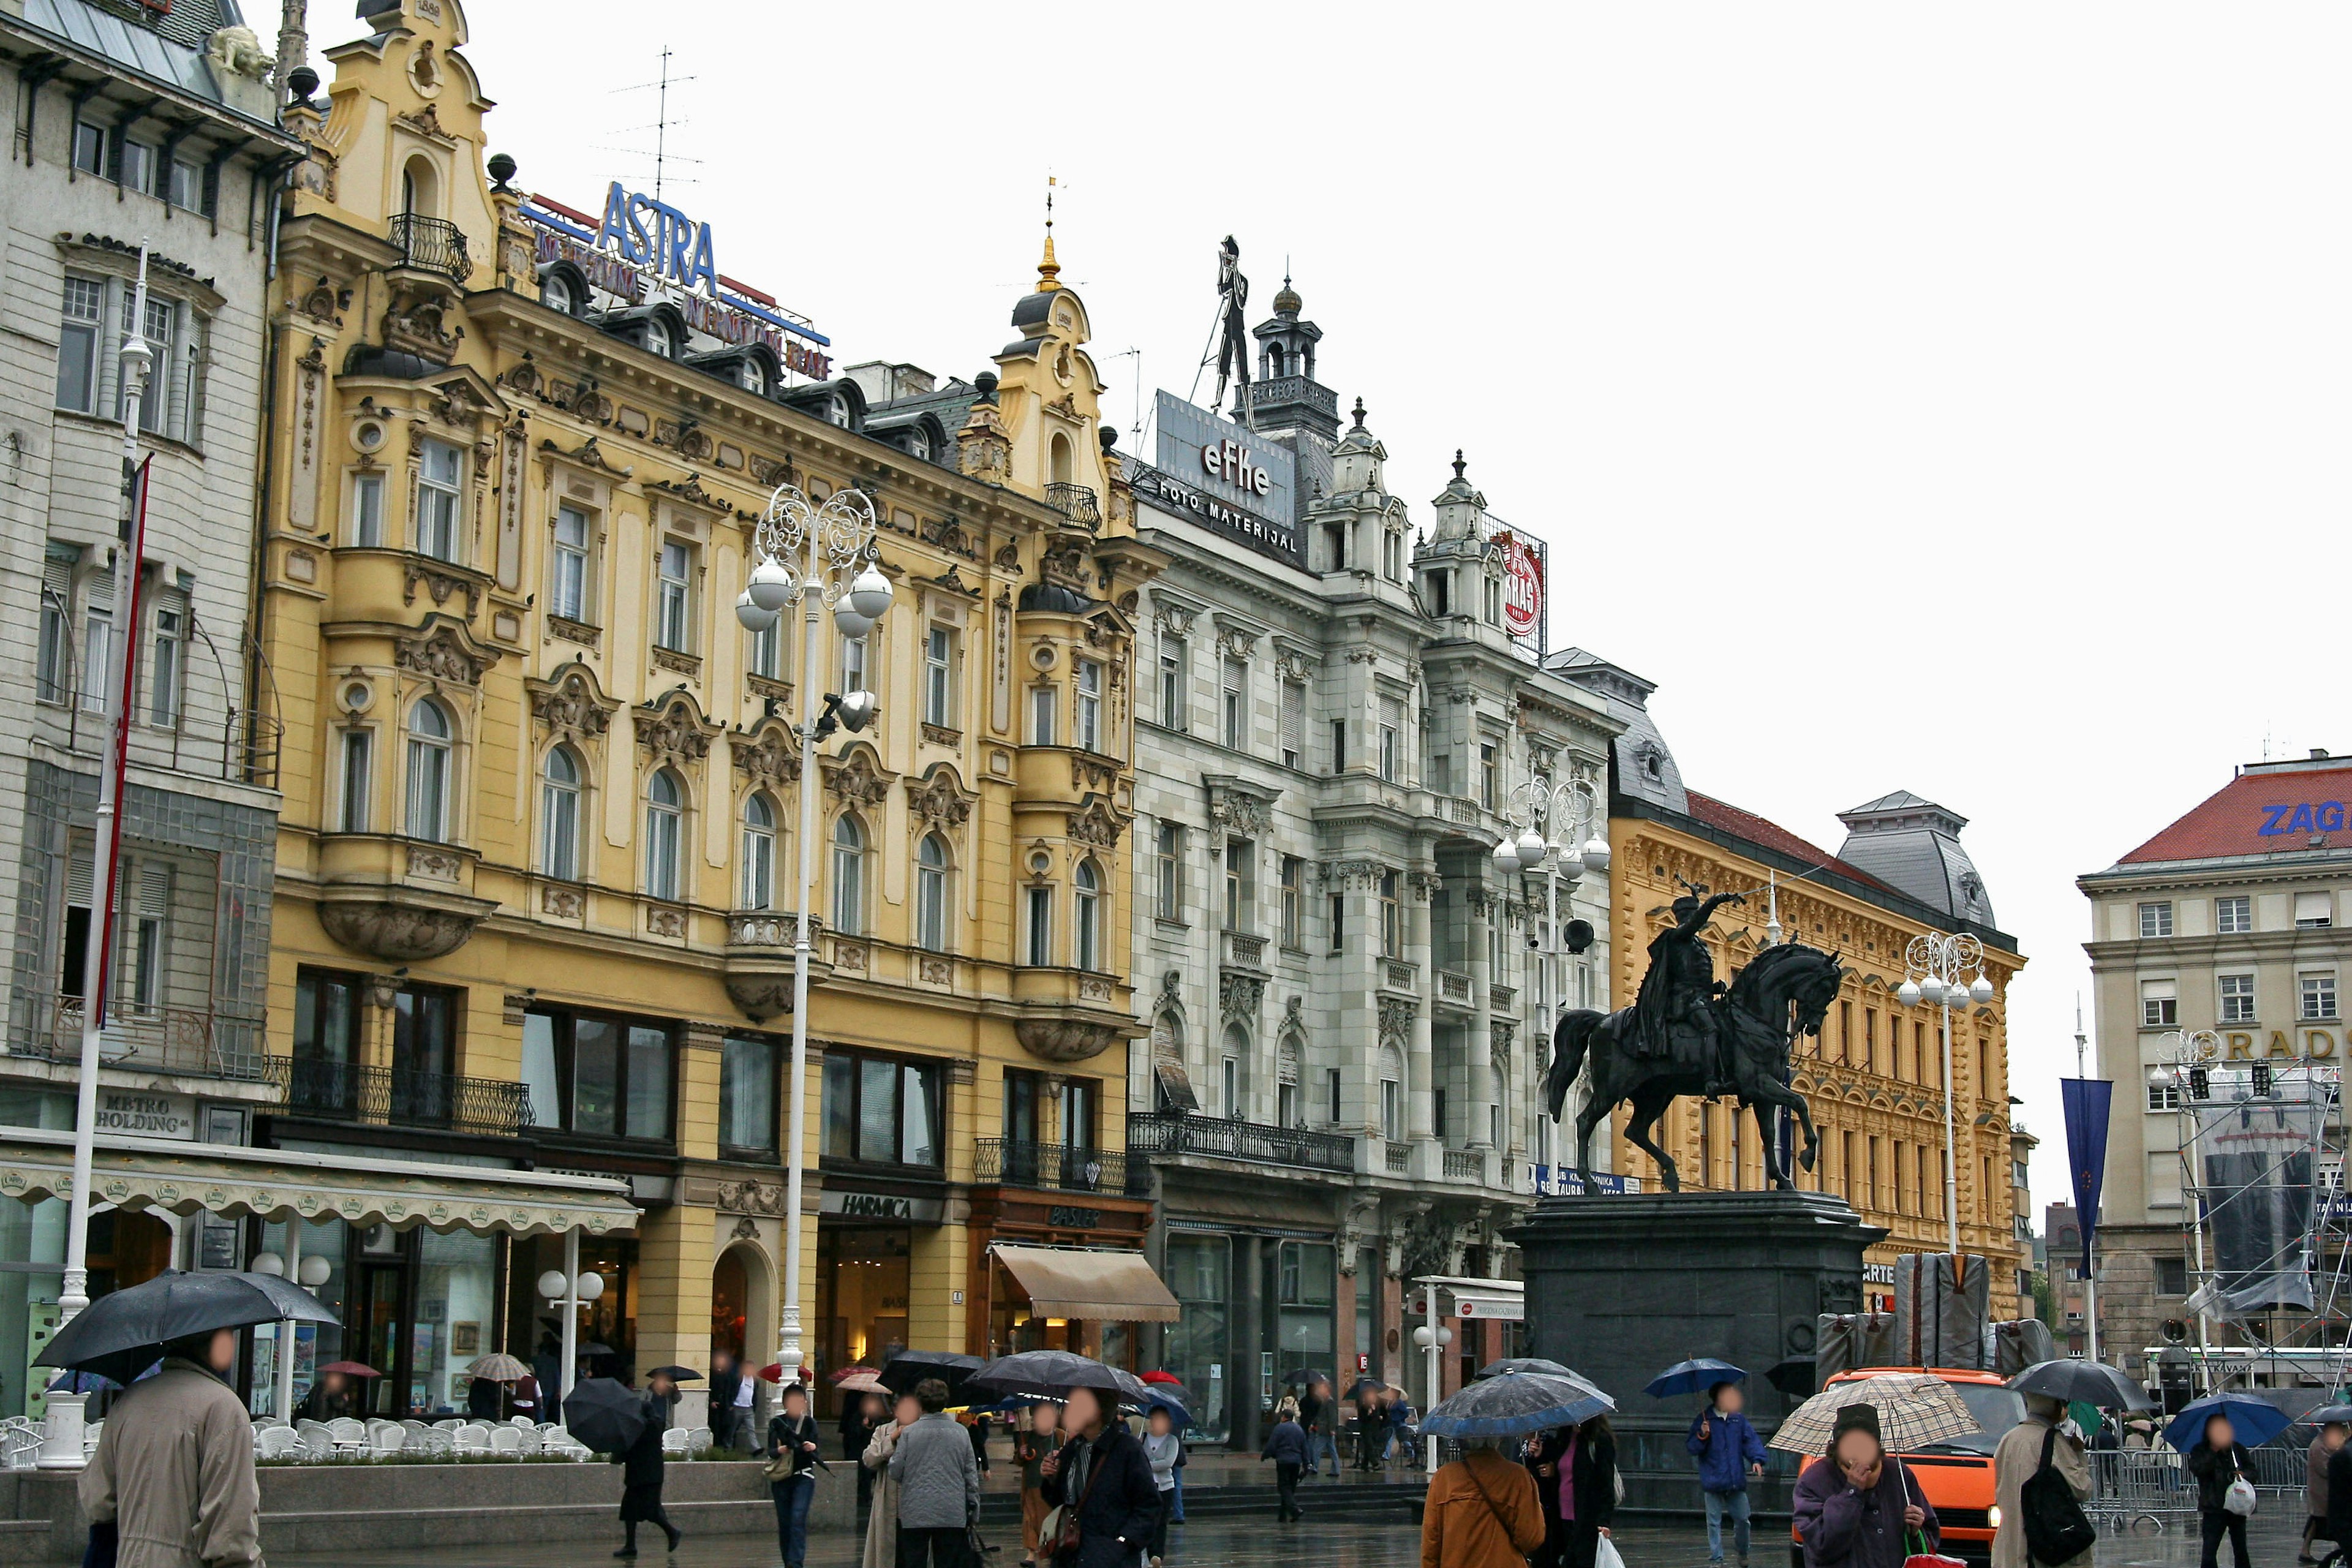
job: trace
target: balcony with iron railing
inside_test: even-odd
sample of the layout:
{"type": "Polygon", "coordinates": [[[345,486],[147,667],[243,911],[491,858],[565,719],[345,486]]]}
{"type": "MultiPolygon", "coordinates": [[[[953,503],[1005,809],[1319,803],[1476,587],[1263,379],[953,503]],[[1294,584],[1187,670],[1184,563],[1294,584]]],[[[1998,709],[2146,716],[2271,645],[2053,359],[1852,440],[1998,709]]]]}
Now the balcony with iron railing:
{"type": "MultiPolygon", "coordinates": [[[[227,1016],[207,1008],[161,1006],[143,1008],[120,1004],[108,1008],[101,1043],[101,1066],[123,1071],[254,1083],[284,1083],[283,1073],[263,1048],[261,1019],[227,1016]]],[[[39,1000],[32,1035],[16,1047],[14,1054],[50,1063],[73,1064],[79,1062],[85,1005],[80,996],[51,994],[39,1000]]]]}
{"type": "Polygon", "coordinates": [[[412,1069],[312,1059],[292,1059],[287,1063],[286,1112],[319,1120],[495,1136],[519,1136],[534,1122],[526,1084],[412,1069]]]}
{"type": "Polygon", "coordinates": [[[1047,502],[1072,522],[1091,529],[1098,528],[1101,521],[1097,494],[1092,487],[1068,482],[1053,482],[1045,486],[1047,502]]]}
{"type": "Polygon", "coordinates": [[[1196,1155],[1342,1173],[1353,1173],[1355,1139],[1346,1134],[1268,1126],[1234,1119],[1177,1112],[1160,1111],[1129,1115],[1129,1152],[1167,1156],[1196,1155]]]}
{"type": "Polygon", "coordinates": [[[1117,1195],[1148,1194],[1148,1168],[1140,1161],[1130,1163],[1125,1152],[995,1138],[976,1139],[974,1181],[1043,1191],[1092,1193],[1117,1195]]]}
{"type": "Polygon", "coordinates": [[[455,223],[405,211],[392,216],[387,236],[402,254],[402,266],[442,274],[462,284],[473,270],[466,235],[455,223]]]}

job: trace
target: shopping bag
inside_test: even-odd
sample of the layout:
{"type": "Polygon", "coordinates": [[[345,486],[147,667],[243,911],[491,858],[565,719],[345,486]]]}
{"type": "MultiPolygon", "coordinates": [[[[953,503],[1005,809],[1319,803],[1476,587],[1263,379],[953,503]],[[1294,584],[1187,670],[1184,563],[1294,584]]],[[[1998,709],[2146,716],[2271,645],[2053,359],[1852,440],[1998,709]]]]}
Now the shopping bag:
{"type": "Polygon", "coordinates": [[[1594,1558],[1594,1568],[1624,1568],[1623,1561],[1611,1536],[1603,1534],[1597,1541],[1594,1558]]]}
{"type": "Polygon", "coordinates": [[[2231,1485],[2225,1493],[2222,1506],[2225,1511],[2242,1517],[2251,1516],[2255,1510],[2258,1497],[2253,1484],[2241,1474],[2231,1485]]]}
{"type": "Polygon", "coordinates": [[[1903,1568],[1968,1568],[1961,1559],[1928,1552],[1924,1533],[1916,1531],[1906,1531],[1906,1537],[1907,1552],[1903,1568]]]}

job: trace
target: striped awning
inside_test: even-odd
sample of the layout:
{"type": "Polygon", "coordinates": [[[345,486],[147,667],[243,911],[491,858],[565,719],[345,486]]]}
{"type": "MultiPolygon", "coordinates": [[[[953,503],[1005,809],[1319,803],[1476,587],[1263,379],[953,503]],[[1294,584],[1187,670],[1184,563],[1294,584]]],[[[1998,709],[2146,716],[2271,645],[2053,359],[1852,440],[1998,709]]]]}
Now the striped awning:
{"type": "MultiPolygon", "coordinates": [[[[94,1148],[91,1200],[127,1209],[162,1209],[181,1215],[205,1212],[282,1221],[296,1215],[314,1222],[340,1218],[362,1226],[425,1225],[436,1230],[527,1235],[581,1229],[593,1236],[635,1228],[641,1215],[622,1180],[100,1134],[94,1148]]],[[[0,1195],[27,1201],[71,1194],[72,1132],[42,1129],[0,1128],[0,1195]]]]}

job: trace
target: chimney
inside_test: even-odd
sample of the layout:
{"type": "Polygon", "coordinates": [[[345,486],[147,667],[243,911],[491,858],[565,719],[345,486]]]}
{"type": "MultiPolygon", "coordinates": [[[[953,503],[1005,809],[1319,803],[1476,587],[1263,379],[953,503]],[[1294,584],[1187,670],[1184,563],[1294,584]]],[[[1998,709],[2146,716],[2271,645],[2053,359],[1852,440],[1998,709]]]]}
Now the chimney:
{"type": "Polygon", "coordinates": [[[2309,750],[2309,760],[2326,760],[2331,755],[2326,748],[2314,747],[2309,750]]]}

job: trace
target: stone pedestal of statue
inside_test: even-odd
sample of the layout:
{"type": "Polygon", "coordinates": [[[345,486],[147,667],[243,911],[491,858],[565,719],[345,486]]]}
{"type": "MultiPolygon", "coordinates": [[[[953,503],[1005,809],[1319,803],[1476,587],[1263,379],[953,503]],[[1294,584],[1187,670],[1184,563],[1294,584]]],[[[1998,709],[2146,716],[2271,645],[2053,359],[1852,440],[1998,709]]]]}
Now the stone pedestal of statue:
{"type": "MultiPolygon", "coordinates": [[[[1660,1508],[1696,1514],[1701,1507],[1695,1461],[1684,1446],[1690,1422],[1706,1403],[1701,1394],[1659,1401],[1642,1392],[1645,1384],[1673,1363],[1706,1355],[1745,1368],[1748,1415],[1764,1436],[1800,1401],[1776,1391],[1765,1374],[1785,1360],[1812,1356],[1818,1314],[1861,1310],[1864,1250],[1888,1233],[1863,1223],[1843,1199],[1813,1192],[1689,1192],[1547,1197],[1510,1236],[1523,1252],[1528,1353],[1570,1366],[1617,1398],[1615,1427],[1631,1509],[1660,1508]]],[[[1793,1473],[1750,1483],[1757,1510],[1786,1515],[1793,1473]]],[[[1790,1457],[1775,1456],[1774,1471],[1787,1468],[1790,1457]]]]}

